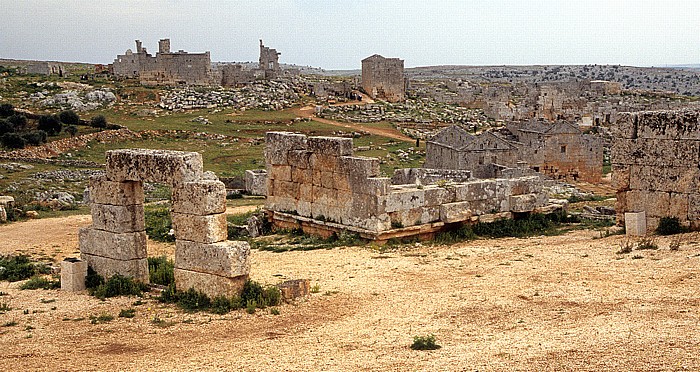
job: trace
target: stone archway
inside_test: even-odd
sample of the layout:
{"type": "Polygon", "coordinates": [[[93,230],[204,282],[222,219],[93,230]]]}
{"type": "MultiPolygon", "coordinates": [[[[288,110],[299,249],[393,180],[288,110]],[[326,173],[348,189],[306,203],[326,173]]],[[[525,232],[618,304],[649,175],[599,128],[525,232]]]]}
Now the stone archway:
{"type": "Polygon", "coordinates": [[[172,219],[176,240],[175,263],[175,279],[178,290],[194,288],[211,296],[239,294],[250,271],[249,246],[246,242],[227,241],[225,185],[214,176],[203,172],[201,155],[195,152],[137,149],[110,150],[106,154],[106,174],[90,179],[90,190],[92,226],[79,230],[80,257],[99,274],[106,277],[118,274],[132,277],[148,284],[147,242],[145,230],[143,182],[163,183],[172,187],[172,219]]]}

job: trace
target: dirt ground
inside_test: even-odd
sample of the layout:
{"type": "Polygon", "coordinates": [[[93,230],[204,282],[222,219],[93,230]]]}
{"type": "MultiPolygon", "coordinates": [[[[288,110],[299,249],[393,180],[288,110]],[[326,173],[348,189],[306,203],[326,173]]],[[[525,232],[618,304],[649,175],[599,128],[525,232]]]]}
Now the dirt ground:
{"type": "MultiPolygon", "coordinates": [[[[280,315],[272,315],[269,310],[259,310],[253,315],[238,311],[222,316],[205,313],[190,314],[145,298],[132,319],[116,317],[119,311],[130,307],[138,299],[125,297],[100,301],[83,293],[66,293],[54,290],[17,290],[18,283],[0,282],[0,302],[13,308],[0,316],[0,369],[9,371],[32,370],[299,370],[569,370],[612,371],[700,370],[700,233],[683,234],[680,250],[669,251],[669,238],[657,238],[660,248],[616,255],[624,236],[601,237],[598,231],[574,231],[565,235],[519,239],[478,240],[449,246],[416,245],[385,251],[373,245],[299,252],[276,253],[253,251],[251,278],[269,284],[292,278],[309,278],[320,290],[305,300],[279,307],[280,315]],[[413,336],[434,334],[442,348],[434,351],[414,351],[409,348],[413,336]],[[88,317],[105,313],[116,316],[111,322],[92,325],[88,317]]],[[[77,250],[77,228],[89,224],[88,215],[57,219],[43,219],[0,226],[0,254],[23,252],[58,259],[77,250]]],[[[173,253],[172,245],[149,245],[150,254],[173,253]]]]}

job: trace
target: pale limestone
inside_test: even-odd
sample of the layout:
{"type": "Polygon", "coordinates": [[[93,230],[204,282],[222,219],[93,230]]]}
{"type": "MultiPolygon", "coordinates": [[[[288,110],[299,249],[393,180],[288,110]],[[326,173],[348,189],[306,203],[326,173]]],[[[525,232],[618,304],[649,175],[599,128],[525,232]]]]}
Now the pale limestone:
{"type": "Polygon", "coordinates": [[[143,205],[139,204],[129,205],[118,205],[100,204],[92,203],[91,210],[93,224],[92,226],[96,229],[108,231],[116,233],[122,233],[142,231],[145,229],[145,221],[143,205]]]}
{"type": "Polygon", "coordinates": [[[211,180],[202,180],[204,181],[188,182],[183,183],[181,187],[173,188],[172,199],[172,209],[174,213],[180,213],[196,215],[205,215],[223,213],[226,209],[226,188],[223,182],[211,180]]]}
{"type": "Polygon", "coordinates": [[[117,182],[108,180],[105,175],[91,176],[89,186],[91,202],[99,204],[121,205],[123,206],[140,204],[144,204],[144,195],[142,182],[136,181],[131,181],[117,182]]]}
{"type": "Polygon", "coordinates": [[[244,241],[228,241],[210,244],[206,244],[182,240],[176,240],[175,265],[176,268],[228,277],[247,275],[250,270],[250,248],[248,243],[244,241]]]}
{"type": "Polygon", "coordinates": [[[61,263],[61,290],[65,291],[74,292],[85,290],[86,286],[85,280],[87,275],[88,266],[87,262],[77,259],[66,258],[61,263]]]}
{"type": "Polygon", "coordinates": [[[202,216],[178,213],[172,213],[172,225],[175,232],[175,236],[177,240],[185,240],[207,244],[219,242],[226,240],[227,236],[227,230],[226,215],[222,213],[202,216]]]}
{"type": "Polygon", "coordinates": [[[244,284],[248,279],[248,275],[244,275],[236,277],[227,277],[187,270],[184,269],[174,268],[174,275],[176,288],[180,291],[185,291],[191,288],[204,293],[211,298],[219,296],[233,297],[241,294],[244,284]]]}
{"type": "Polygon", "coordinates": [[[147,251],[146,247],[147,237],[145,231],[124,233],[115,233],[96,229],[92,227],[79,228],[79,244],[80,252],[103,257],[124,260],[133,260],[147,257],[147,251]]]}

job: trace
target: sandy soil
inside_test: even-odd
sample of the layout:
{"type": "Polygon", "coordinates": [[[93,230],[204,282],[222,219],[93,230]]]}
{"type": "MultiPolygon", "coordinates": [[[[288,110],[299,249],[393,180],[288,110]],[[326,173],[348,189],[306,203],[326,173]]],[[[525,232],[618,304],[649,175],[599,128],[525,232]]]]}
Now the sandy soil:
{"type": "MultiPolygon", "coordinates": [[[[16,283],[0,282],[1,300],[13,308],[0,316],[0,370],[215,370],[557,370],[700,370],[700,233],[685,234],[679,251],[669,251],[667,238],[658,238],[659,250],[616,255],[624,236],[601,237],[598,231],[576,231],[561,236],[520,239],[480,240],[448,246],[417,245],[383,252],[373,245],[301,252],[274,253],[254,251],[251,277],[267,284],[290,278],[309,278],[321,291],[295,304],[281,306],[277,317],[262,309],[251,315],[239,310],[224,316],[203,313],[191,314],[145,299],[133,319],[118,318],[105,324],[90,324],[88,316],[106,313],[116,316],[120,309],[130,308],[136,298],[115,298],[102,302],[85,294],[54,291],[19,291],[16,283]],[[409,348],[413,336],[435,334],[442,348],[435,351],[414,351],[409,348]],[[165,321],[164,327],[153,323],[154,316],[165,321]]],[[[60,219],[46,219],[0,226],[3,243],[0,253],[19,252],[60,256],[75,252],[77,227],[89,223],[83,216],[60,219]]],[[[171,245],[157,248],[172,254],[171,245]]]]}

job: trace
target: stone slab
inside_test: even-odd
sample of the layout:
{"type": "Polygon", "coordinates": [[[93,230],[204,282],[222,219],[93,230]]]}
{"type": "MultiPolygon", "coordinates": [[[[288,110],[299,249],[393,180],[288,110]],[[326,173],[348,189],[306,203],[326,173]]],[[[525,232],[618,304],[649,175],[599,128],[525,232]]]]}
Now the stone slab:
{"type": "Polygon", "coordinates": [[[224,241],[227,237],[227,226],[226,215],[222,213],[202,216],[178,213],[172,213],[172,225],[175,232],[175,236],[177,240],[184,240],[208,244],[224,241]]]}
{"type": "Polygon", "coordinates": [[[145,218],[143,205],[139,204],[129,205],[114,205],[93,203],[91,206],[92,226],[96,229],[119,233],[144,231],[145,227],[145,218]]]}
{"type": "Polygon", "coordinates": [[[235,277],[227,277],[187,270],[183,269],[175,268],[174,273],[175,282],[177,290],[181,291],[185,291],[191,288],[204,293],[211,298],[219,296],[233,297],[241,294],[244,284],[249,279],[247,275],[235,277]]]}
{"type": "Polygon", "coordinates": [[[115,233],[88,227],[79,229],[79,248],[81,253],[122,260],[131,260],[145,258],[147,257],[147,237],[145,231],[125,233],[115,233]]]}
{"type": "Polygon", "coordinates": [[[336,156],[336,157],[343,156],[350,156],[353,152],[353,142],[351,138],[329,137],[317,136],[307,138],[308,151],[318,154],[336,156]]]}
{"type": "Polygon", "coordinates": [[[450,223],[459,222],[463,221],[468,220],[472,217],[472,213],[470,207],[470,203],[467,201],[463,201],[461,202],[457,202],[444,204],[439,206],[440,210],[440,220],[445,223],[450,223]]]}
{"type": "Polygon", "coordinates": [[[106,151],[106,175],[109,180],[118,182],[129,181],[136,181],[162,183],[171,185],[198,180],[202,178],[203,172],[202,156],[198,153],[167,150],[137,149],[121,149],[106,151]]]}
{"type": "Polygon", "coordinates": [[[92,203],[116,205],[132,205],[144,203],[144,195],[142,182],[136,181],[131,181],[117,182],[108,180],[105,175],[92,176],[89,183],[90,197],[92,203]]]}
{"type": "Polygon", "coordinates": [[[243,241],[228,241],[211,244],[205,244],[188,241],[176,240],[175,263],[176,268],[228,277],[244,275],[248,275],[250,271],[250,248],[248,243],[243,241]]]}
{"type": "Polygon", "coordinates": [[[116,274],[134,278],[134,279],[144,283],[149,283],[149,278],[148,263],[146,258],[133,260],[121,260],[87,254],[81,252],[81,259],[87,262],[88,265],[98,274],[102,276],[106,279],[116,274]]]}
{"type": "Polygon", "coordinates": [[[529,212],[534,210],[539,204],[538,202],[539,200],[538,194],[525,194],[523,195],[511,195],[509,199],[510,207],[510,212],[529,212]]]}
{"type": "Polygon", "coordinates": [[[74,292],[81,291],[86,289],[85,281],[87,274],[88,265],[86,261],[72,258],[66,258],[61,263],[61,290],[65,291],[74,292]]]}
{"type": "Polygon", "coordinates": [[[625,228],[626,235],[631,236],[645,236],[647,228],[646,221],[646,215],[644,211],[640,212],[627,212],[624,214],[625,228]]]}
{"type": "Polygon", "coordinates": [[[394,190],[383,197],[385,201],[385,211],[388,213],[403,210],[407,210],[422,207],[425,203],[425,192],[421,189],[412,189],[408,189],[394,190]]]}
{"type": "Polygon", "coordinates": [[[226,187],[223,182],[212,180],[204,180],[193,182],[185,182],[179,187],[173,188],[172,197],[172,212],[196,215],[206,215],[222,213],[226,212],[226,187]]]}

